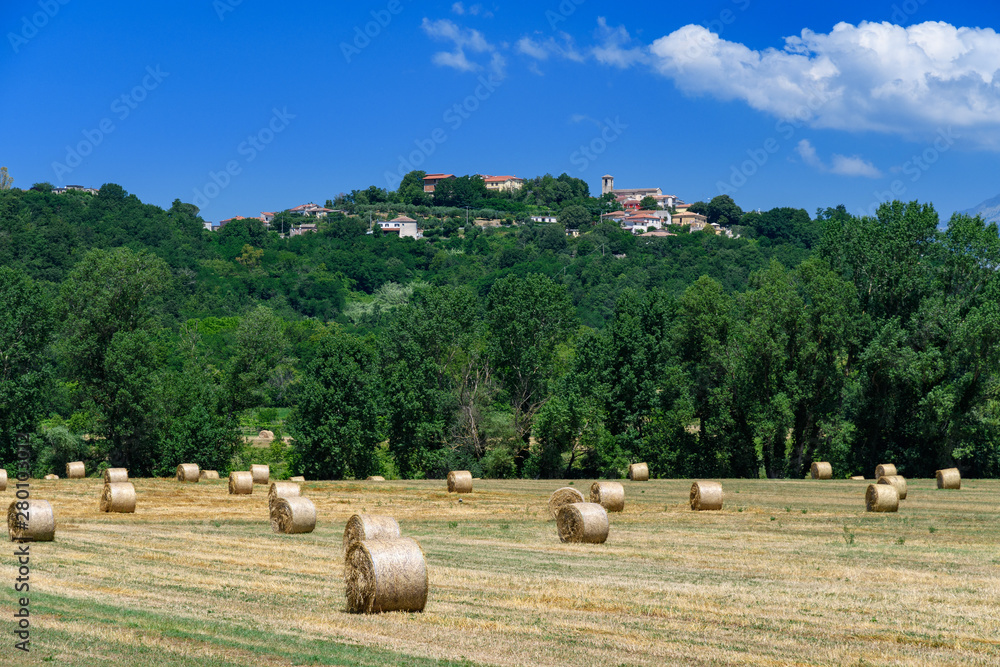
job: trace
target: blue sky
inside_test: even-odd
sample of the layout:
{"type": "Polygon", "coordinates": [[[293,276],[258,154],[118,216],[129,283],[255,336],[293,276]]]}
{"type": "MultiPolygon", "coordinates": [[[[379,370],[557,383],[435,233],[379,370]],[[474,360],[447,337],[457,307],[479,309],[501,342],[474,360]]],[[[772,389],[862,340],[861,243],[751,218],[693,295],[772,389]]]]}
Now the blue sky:
{"type": "Polygon", "coordinates": [[[20,188],[39,181],[96,186],[115,181],[145,201],[166,207],[176,198],[198,204],[208,221],[290,207],[374,184],[385,187],[411,167],[433,172],[533,175],[566,173],[586,180],[598,194],[602,174],[612,173],[618,187],[658,187],[689,202],[729,193],[745,210],[789,206],[814,210],[843,203],[857,215],[887,197],[932,202],[944,218],[1000,193],[1000,35],[1000,9],[995,2],[960,3],[925,0],[791,4],[760,0],[718,0],[697,3],[572,0],[454,2],[268,3],[252,0],[181,0],[169,3],[86,2],[80,0],[7,0],[0,9],[0,92],[4,105],[0,157],[20,188]]]}

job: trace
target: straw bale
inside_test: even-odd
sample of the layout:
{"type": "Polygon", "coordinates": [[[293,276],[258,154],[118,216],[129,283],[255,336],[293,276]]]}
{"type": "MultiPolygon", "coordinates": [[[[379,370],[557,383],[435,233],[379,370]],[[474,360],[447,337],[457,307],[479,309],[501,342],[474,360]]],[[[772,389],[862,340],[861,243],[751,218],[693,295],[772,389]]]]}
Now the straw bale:
{"type": "Polygon", "coordinates": [[[200,470],[200,479],[205,480],[219,480],[220,478],[218,471],[214,470],[200,470]]]}
{"type": "Polygon", "coordinates": [[[649,481],[649,476],[648,465],[645,463],[633,463],[635,464],[630,464],[628,472],[628,479],[635,481],[649,481]]]}
{"type": "Polygon", "coordinates": [[[586,500],[582,493],[573,487],[562,487],[552,493],[548,502],[548,508],[552,518],[556,518],[561,507],[567,504],[585,502],[586,500]]]}
{"type": "Polygon", "coordinates": [[[897,512],[899,505],[899,496],[895,487],[890,484],[869,484],[866,494],[866,511],[871,512],[897,512]]]}
{"type": "Polygon", "coordinates": [[[880,477],[894,475],[898,474],[897,470],[894,464],[880,464],[876,468],[874,477],[877,481],[880,477]]]}
{"type": "Polygon", "coordinates": [[[343,545],[345,556],[353,544],[357,542],[377,540],[389,540],[401,538],[401,529],[396,519],[390,516],[380,515],[354,514],[347,522],[343,537],[343,545]]]}
{"type": "Polygon", "coordinates": [[[270,476],[269,466],[262,464],[253,464],[250,471],[252,475],[253,483],[256,484],[265,485],[269,484],[270,476]]]}
{"type": "Polygon", "coordinates": [[[711,510],[721,510],[723,506],[723,491],[721,483],[712,481],[699,481],[693,483],[690,492],[690,503],[691,509],[696,511],[711,510]]]}
{"type": "Polygon", "coordinates": [[[471,473],[468,471],[450,471],[447,477],[447,485],[449,493],[471,493],[473,480],[471,473]]]}
{"type": "Polygon", "coordinates": [[[85,464],[81,461],[66,463],[66,479],[83,479],[86,475],[85,464]]]}
{"type": "Polygon", "coordinates": [[[128,482],[128,470],[125,468],[107,468],[103,474],[104,484],[124,482],[128,482]]]}
{"type": "Polygon", "coordinates": [[[937,489],[961,489],[961,476],[960,471],[956,468],[936,470],[937,489]]]}
{"type": "Polygon", "coordinates": [[[133,485],[128,482],[114,482],[105,484],[100,501],[100,511],[104,512],[125,513],[134,513],[136,506],[136,493],[133,485]]]}
{"type": "Polygon", "coordinates": [[[46,480],[58,480],[60,476],[53,474],[48,474],[44,476],[45,481],[46,480]]]}
{"type": "Polygon", "coordinates": [[[253,488],[253,481],[252,474],[248,471],[232,471],[229,476],[229,494],[234,495],[248,495],[252,494],[253,488]]]}
{"type": "Polygon", "coordinates": [[[832,479],[833,473],[831,464],[827,462],[813,462],[811,465],[810,472],[812,479],[832,479]]]}
{"type": "Polygon", "coordinates": [[[298,496],[292,497],[277,497],[270,503],[270,519],[273,532],[288,534],[311,533],[315,528],[317,515],[315,506],[309,498],[298,496]]]}
{"type": "Polygon", "coordinates": [[[560,508],[557,515],[557,526],[560,539],[565,542],[601,544],[607,540],[609,529],[609,523],[607,513],[604,507],[596,503],[580,502],[565,505],[560,508]]]}
{"type": "Polygon", "coordinates": [[[8,526],[11,542],[26,542],[53,541],[56,527],[53,510],[48,500],[34,499],[11,502],[8,509],[8,526]],[[27,503],[27,509],[23,504],[19,506],[23,509],[18,509],[19,503],[27,503]]]}
{"type": "Polygon", "coordinates": [[[197,464],[185,463],[177,466],[176,475],[177,481],[184,482],[198,482],[200,477],[199,467],[197,464]]]}
{"type": "Polygon", "coordinates": [[[866,477],[862,476],[853,476],[849,479],[857,481],[864,481],[866,477]]]}
{"type": "Polygon", "coordinates": [[[293,476],[291,477],[290,477],[289,481],[296,482],[305,482],[306,480],[304,476],[293,476]]]}
{"type": "Polygon", "coordinates": [[[907,496],[907,483],[905,478],[900,475],[889,475],[878,478],[877,484],[890,484],[896,488],[898,494],[899,500],[905,500],[907,496]]]}
{"type": "Polygon", "coordinates": [[[591,485],[589,502],[600,504],[609,512],[623,512],[625,501],[625,492],[622,483],[611,481],[596,481],[591,485]]]}
{"type": "Polygon", "coordinates": [[[288,498],[301,496],[301,490],[297,482],[272,482],[269,488],[268,497],[269,503],[273,503],[278,498],[288,498]]]}
{"type": "Polygon", "coordinates": [[[382,476],[370,476],[366,478],[366,481],[375,481],[380,482],[385,481],[385,478],[382,476]]]}
{"type": "Polygon", "coordinates": [[[274,440],[275,437],[273,432],[267,429],[259,431],[258,438],[262,440],[274,440]]]}
{"type": "Polygon", "coordinates": [[[7,486],[8,479],[6,470],[0,467],[0,491],[5,491],[7,486]]]}
{"type": "Polygon", "coordinates": [[[376,613],[392,611],[420,612],[424,610],[428,595],[428,577],[425,557],[418,543],[410,537],[390,540],[367,540],[352,544],[345,559],[344,576],[348,611],[359,613],[376,613]]]}

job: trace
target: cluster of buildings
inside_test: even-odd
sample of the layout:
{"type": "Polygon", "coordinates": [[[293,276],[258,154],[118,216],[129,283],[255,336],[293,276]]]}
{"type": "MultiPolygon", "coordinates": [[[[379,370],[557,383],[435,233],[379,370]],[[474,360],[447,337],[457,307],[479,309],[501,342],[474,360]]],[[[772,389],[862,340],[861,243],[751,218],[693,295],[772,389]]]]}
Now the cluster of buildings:
{"type": "MultiPolygon", "coordinates": [[[[478,176],[483,180],[487,190],[496,191],[511,191],[519,189],[524,185],[525,179],[519,178],[515,176],[507,175],[496,176],[492,175],[479,174],[478,176]]],[[[425,193],[433,194],[437,185],[442,181],[457,178],[454,174],[435,173],[437,174],[427,174],[423,179],[423,189],[425,193]]]]}
{"type": "MultiPolygon", "coordinates": [[[[602,215],[602,220],[617,222],[623,229],[638,235],[651,236],[669,236],[674,235],[667,229],[674,224],[688,226],[691,231],[699,231],[711,226],[718,233],[732,236],[732,232],[717,225],[710,225],[705,216],[688,210],[689,205],[674,195],[664,194],[660,188],[638,188],[616,189],[613,175],[604,175],[602,179],[602,195],[612,194],[623,209],[602,215]],[[644,208],[641,203],[648,198],[655,200],[657,205],[655,209],[644,208]]],[[[385,233],[397,234],[402,238],[422,238],[417,221],[406,216],[400,216],[391,220],[373,222],[385,233]]],[[[489,191],[514,191],[524,186],[525,179],[509,175],[480,175],[489,191]]],[[[288,209],[289,213],[320,219],[338,211],[311,202],[288,209]]],[[[433,173],[423,177],[423,191],[431,195],[441,182],[456,178],[455,174],[433,173]]],[[[317,225],[312,222],[291,227],[287,233],[294,236],[316,231],[317,225]]],[[[240,215],[215,223],[206,222],[205,227],[213,232],[231,221],[245,219],[240,215]]],[[[263,211],[258,218],[266,227],[270,227],[278,212],[263,211]]],[[[529,218],[535,223],[558,223],[558,216],[540,215],[529,218]]]]}

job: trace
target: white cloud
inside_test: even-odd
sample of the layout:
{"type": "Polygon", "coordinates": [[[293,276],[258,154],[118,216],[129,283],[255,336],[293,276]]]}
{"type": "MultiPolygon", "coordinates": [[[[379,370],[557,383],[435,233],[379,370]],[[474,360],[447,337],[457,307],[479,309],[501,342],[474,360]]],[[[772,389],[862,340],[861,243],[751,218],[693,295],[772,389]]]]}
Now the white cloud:
{"type": "MultiPolygon", "coordinates": [[[[752,107],[785,120],[796,119],[813,127],[849,130],[868,130],[917,135],[943,127],[990,128],[1000,140],[1000,36],[991,28],[959,28],[943,22],[928,22],[904,28],[890,23],[862,23],[856,26],[841,22],[827,35],[803,29],[801,36],[787,38],[783,49],[753,50],[740,43],[726,41],[702,27],[691,24],[655,41],[651,47],[654,67],[684,91],[693,94],[709,94],[725,100],[740,99],[752,107]]],[[[844,158],[842,170],[865,171],[849,158],[844,158]]]]}
{"type": "Polygon", "coordinates": [[[883,174],[871,163],[858,156],[849,157],[835,153],[831,158],[832,164],[828,167],[818,155],[814,146],[806,139],[802,139],[797,144],[795,150],[805,164],[822,172],[827,172],[838,175],[853,177],[857,176],[869,178],[880,178],[883,174]]]}
{"type": "Polygon", "coordinates": [[[871,163],[857,156],[853,156],[849,157],[837,154],[832,155],[832,165],[830,169],[831,173],[847,176],[859,176],[869,178],[878,178],[882,177],[882,173],[871,163]]]}
{"type": "Polygon", "coordinates": [[[490,11],[485,10],[482,4],[475,4],[467,8],[465,7],[463,2],[455,2],[452,6],[452,12],[458,15],[463,15],[468,14],[474,16],[478,16],[482,15],[485,18],[493,18],[494,14],[490,11]]]}
{"type": "Polygon", "coordinates": [[[464,4],[461,2],[455,2],[452,6],[452,12],[458,15],[464,15],[465,11],[464,4]]]}
{"type": "Polygon", "coordinates": [[[824,166],[815,149],[808,140],[804,139],[797,144],[796,149],[795,149],[806,165],[823,170],[824,166]]]}
{"type": "Polygon", "coordinates": [[[527,36],[521,38],[516,44],[517,52],[539,60],[547,60],[553,56],[581,63],[585,61],[585,57],[579,52],[571,35],[560,31],[558,40],[551,36],[544,40],[540,40],[527,36]]]}
{"type": "Polygon", "coordinates": [[[605,17],[598,17],[598,27],[595,34],[602,44],[592,49],[592,54],[600,63],[621,68],[627,68],[636,63],[646,61],[648,57],[643,46],[632,46],[632,38],[624,26],[613,28],[608,25],[605,17]]]}
{"type": "Polygon", "coordinates": [[[434,53],[431,61],[440,66],[450,67],[465,72],[481,70],[483,66],[467,57],[467,52],[474,54],[490,54],[490,68],[500,76],[504,76],[506,61],[494,45],[490,44],[479,31],[462,27],[447,18],[435,21],[424,18],[421,27],[428,36],[438,41],[451,42],[454,50],[434,53]]]}

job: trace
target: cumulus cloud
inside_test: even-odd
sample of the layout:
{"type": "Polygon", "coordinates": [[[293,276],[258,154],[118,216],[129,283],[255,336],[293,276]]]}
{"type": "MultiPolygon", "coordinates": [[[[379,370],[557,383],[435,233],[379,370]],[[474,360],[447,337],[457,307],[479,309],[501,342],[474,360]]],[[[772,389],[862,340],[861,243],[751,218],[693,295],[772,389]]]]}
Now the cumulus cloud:
{"type": "Polygon", "coordinates": [[[491,69],[498,75],[503,76],[505,70],[506,60],[490,42],[477,30],[462,27],[450,20],[444,19],[434,21],[424,18],[421,26],[425,33],[434,40],[452,43],[452,50],[434,53],[431,61],[440,66],[450,67],[460,71],[468,72],[480,70],[483,66],[468,57],[467,53],[478,54],[488,54],[491,69]]]}
{"type": "Polygon", "coordinates": [[[592,54],[600,63],[621,68],[625,68],[647,60],[647,53],[643,46],[633,44],[632,38],[624,26],[610,27],[605,17],[599,17],[595,37],[602,43],[592,49],[592,54]]]}
{"type": "Polygon", "coordinates": [[[799,141],[795,148],[796,152],[805,164],[822,172],[827,172],[838,175],[854,177],[879,178],[883,175],[872,163],[858,156],[846,156],[838,154],[834,154],[831,159],[831,165],[827,166],[819,156],[814,146],[808,140],[804,139],[799,141]]]}
{"type": "Polygon", "coordinates": [[[458,15],[463,15],[468,14],[474,16],[482,16],[486,18],[492,18],[495,16],[492,12],[485,9],[482,4],[475,4],[466,8],[463,2],[455,2],[452,6],[452,12],[458,15]]]}
{"type": "MultiPolygon", "coordinates": [[[[656,70],[673,80],[681,90],[694,94],[708,94],[724,100],[741,100],[752,107],[785,120],[798,120],[813,127],[905,133],[950,126],[1000,129],[1000,36],[991,28],[959,28],[943,22],[928,22],[904,28],[888,23],[837,24],[828,35],[803,29],[801,36],[787,37],[782,49],[753,50],[740,43],[727,41],[698,25],[687,25],[655,41],[650,48],[656,70]]],[[[864,170],[850,158],[844,158],[840,168],[845,172],[864,170]]]]}

